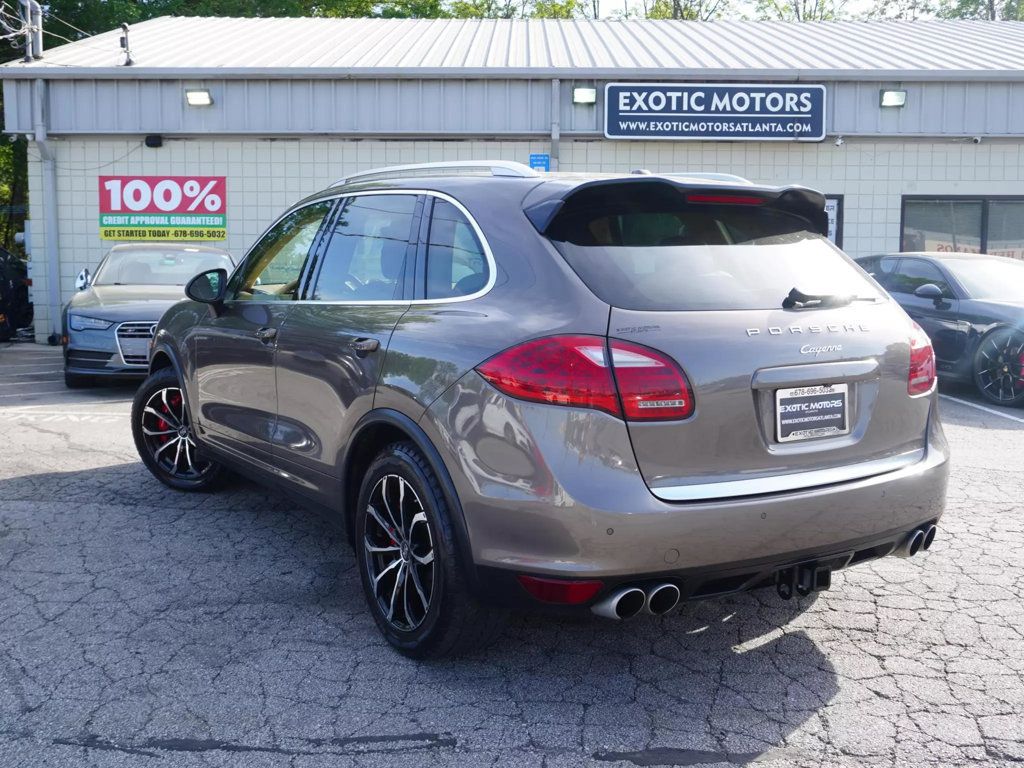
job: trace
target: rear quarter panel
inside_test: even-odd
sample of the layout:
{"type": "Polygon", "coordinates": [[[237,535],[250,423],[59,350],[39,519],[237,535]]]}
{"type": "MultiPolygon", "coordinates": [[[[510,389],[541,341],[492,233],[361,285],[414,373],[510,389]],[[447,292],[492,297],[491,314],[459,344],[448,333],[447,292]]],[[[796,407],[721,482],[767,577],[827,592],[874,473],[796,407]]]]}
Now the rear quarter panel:
{"type": "Polygon", "coordinates": [[[497,279],[491,291],[477,299],[445,303],[415,302],[403,316],[394,330],[373,406],[394,408],[418,420],[425,408],[475,366],[504,349],[531,338],[561,333],[606,334],[610,307],[593,295],[552,247],[536,231],[522,212],[521,198],[528,187],[515,181],[495,180],[485,184],[467,184],[461,189],[444,189],[467,208],[483,232],[497,264],[497,279]]]}

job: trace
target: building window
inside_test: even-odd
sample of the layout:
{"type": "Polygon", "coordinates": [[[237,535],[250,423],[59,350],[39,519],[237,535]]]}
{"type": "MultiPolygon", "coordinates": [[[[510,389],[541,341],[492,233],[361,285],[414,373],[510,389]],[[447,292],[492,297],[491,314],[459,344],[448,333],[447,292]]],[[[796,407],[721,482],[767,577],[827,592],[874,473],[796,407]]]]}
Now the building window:
{"type": "Polygon", "coordinates": [[[995,255],[1020,259],[1024,258],[1024,200],[994,200],[989,203],[986,252],[995,255]]]}
{"type": "Polygon", "coordinates": [[[903,198],[901,251],[929,251],[986,253],[1024,259],[1024,199],[967,197],[914,197],[903,198]]]}

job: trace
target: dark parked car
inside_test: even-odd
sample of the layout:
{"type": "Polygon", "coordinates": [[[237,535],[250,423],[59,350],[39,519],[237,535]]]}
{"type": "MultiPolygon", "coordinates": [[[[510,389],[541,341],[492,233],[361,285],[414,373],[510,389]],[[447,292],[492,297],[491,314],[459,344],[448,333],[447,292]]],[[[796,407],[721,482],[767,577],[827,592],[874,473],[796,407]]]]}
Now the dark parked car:
{"type": "Polygon", "coordinates": [[[1002,257],[965,253],[935,253],[909,252],[865,257],[857,260],[900,304],[913,319],[921,325],[931,338],[940,375],[945,378],[974,383],[984,398],[997,405],[1024,405],[1024,262],[1002,257]]]}
{"type": "Polygon", "coordinates": [[[0,341],[6,341],[13,337],[18,329],[30,326],[33,320],[33,306],[29,297],[30,282],[28,278],[26,261],[0,247],[0,341]]]}
{"type": "Polygon", "coordinates": [[[89,385],[99,380],[144,378],[148,371],[150,342],[156,323],[168,308],[184,297],[184,286],[196,273],[215,268],[232,269],[234,264],[227,252],[214,247],[173,243],[133,243],[113,246],[97,267],[95,277],[86,268],[79,276],[78,291],[63,310],[65,382],[69,388],[89,385]]]}
{"type": "Polygon", "coordinates": [[[538,175],[521,165],[494,163],[398,168],[353,177],[293,206],[265,232],[231,276],[223,269],[198,275],[157,326],[150,376],[135,395],[131,424],[142,461],[159,480],[181,490],[208,490],[228,467],[339,514],[350,533],[368,606],[387,641],[411,657],[441,656],[476,647],[491,634],[505,606],[594,613],[615,619],[672,612],[679,602],[771,585],[785,598],[829,587],[831,571],[893,553],[911,555],[930,546],[944,505],[948,454],[936,408],[934,360],[926,335],[850,259],[827,241],[823,195],[807,189],[668,175],[538,175]]]}

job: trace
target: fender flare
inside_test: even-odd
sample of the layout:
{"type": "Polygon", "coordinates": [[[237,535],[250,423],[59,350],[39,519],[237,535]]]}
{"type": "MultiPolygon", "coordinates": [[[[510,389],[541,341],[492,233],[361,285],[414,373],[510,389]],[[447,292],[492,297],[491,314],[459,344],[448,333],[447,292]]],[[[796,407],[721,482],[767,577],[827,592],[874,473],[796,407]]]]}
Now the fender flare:
{"type": "Polygon", "coordinates": [[[174,372],[179,382],[184,404],[192,424],[197,423],[191,406],[187,384],[180,361],[174,348],[164,341],[158,341],[151,351],[148,375],[152,375],[157,370],[153,366],[153,362],[159,354],[166,356],[170,362],[170,366],[174,372]]]}
{"type": "MultiPolygon", "coordinates": [[[[471,549],[469,535],[462,506],[453,481],[440,453],[424,430],[410,417],[396,410],[388,408],[379,408],[366,413],[357,422],[347,443],[342,463],[341,488],[347,489],[349,469],[354,458],[354,446],[358,445],[361,436],[367,428],[382,425],[390,426],[404,432],[426,459],[439,482],[452,518],[460,558],[465,567],[465,573],[473,590],[477,590],[479,580],[471,549]]],[[[349,510],[344,510],[346,529],[351,521],[349,510]]]]}
{"type": "Polygon", "coordinates": [[[181,366],[176,353],[169,345],[164,342],[158,342],[154,347],[150,356],[150,361],[148,373],[151,374],[156,370],[153,366],[153,361],[157,356],[162,354],[168,358],[171,366],[180,380],[183,378],[181,366]]]}

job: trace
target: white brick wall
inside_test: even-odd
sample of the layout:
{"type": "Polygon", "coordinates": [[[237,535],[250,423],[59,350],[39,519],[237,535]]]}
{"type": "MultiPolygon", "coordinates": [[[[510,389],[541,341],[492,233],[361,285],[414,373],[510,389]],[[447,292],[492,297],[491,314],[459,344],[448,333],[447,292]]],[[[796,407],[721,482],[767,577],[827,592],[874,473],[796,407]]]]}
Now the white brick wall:
{"type": "MultiPolygon", "coordinates": [[[[58,166],[58,203],[61,293],[65,301],[73,292],[74,278],[83,266],[93,269],[109,245],[98,238],[98,176],[124,174],[165,175],[223,175],[228,178],[227,249],[239,256],[287,205],[353,171],[392,164],[459,159],[499,159],[526,162],[531,153],[550,151],[547,141],[353,141],[320,139],[260,140],[170,139],[159,149],[147,149],[139,140],[87,139],[53,140],[58,166]]],[[[1024,142],[992,140],[978,145],[963,141],[849,139],[839,148],[830,141],[818,144],[562,141],[560,170],[626,171],[638,168],[665,171],[694,170],[733,173],[766,183],[800,183],[834,194],[845,194],[844,248],[854,255],[898,249],[900,200],[902,194],[1024,194],[1024,142]]],[[[46,290],[45,234],[38,151],[30,150],[30,212],[33,235],[33,275],[37,340],[44,341],[49,332],[46,290]]]]}

